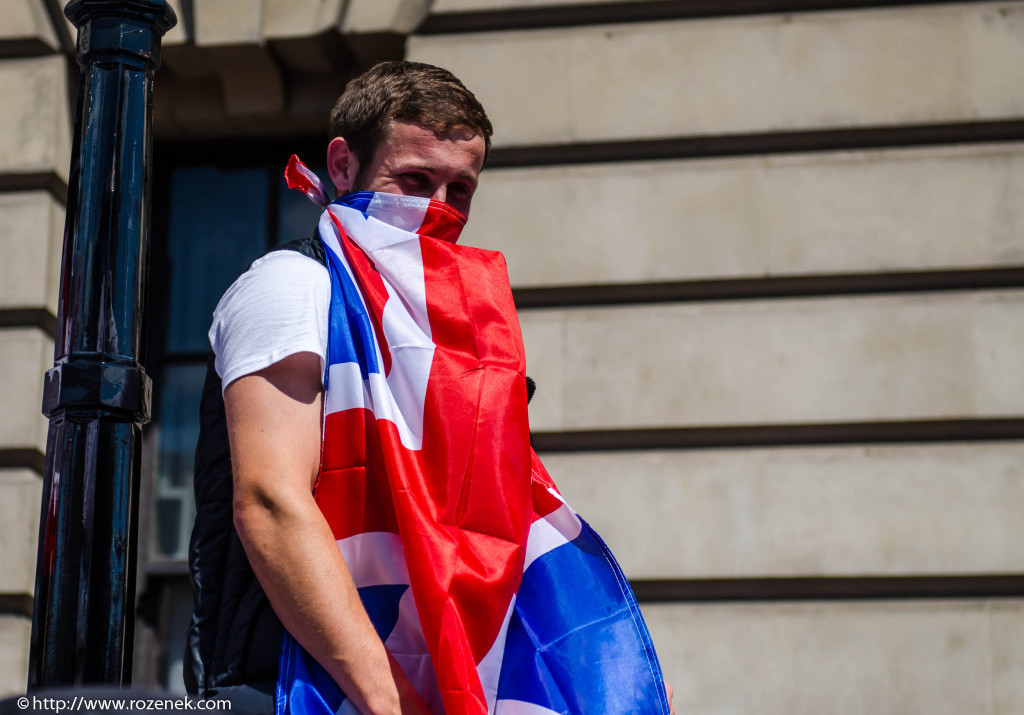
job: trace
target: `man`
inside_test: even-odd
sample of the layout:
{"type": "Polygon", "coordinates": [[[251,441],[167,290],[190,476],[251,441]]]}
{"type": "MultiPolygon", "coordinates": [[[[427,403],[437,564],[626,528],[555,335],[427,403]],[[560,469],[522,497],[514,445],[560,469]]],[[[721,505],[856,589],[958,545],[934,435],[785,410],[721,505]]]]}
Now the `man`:
{"type": "MultiPolygon", "coordinates": [[[[216,388],[204,389],[203,428],[197,453],[197,521],[190,558],[197,603],[186,655],[186,679],[190,692],[234,699],[248,712],[272,712],[281,634],[273,614],[327,670],[363,713],[426,712],[399,669],[394,666],[365,613],[336,543],[311,494],[319,465],[326,320],[316,321],[330,291],[325,267],[308,257],[285,251],[269,254],[224,296],[211,330],[218,368],[210,383],[222,382],[226,428],[219,423],[216,388]],[[257,354],[232,344],[241,330],[256,335],[257,354]],[[260,278],[274,263],[285,267],[267,284],[260,278]],[[226,477],[225,435],[230,446],[230,473],[226,477]]],[[[365,190],[423,197],[445,202],[468,214],[493,129],[481,105],[453,75],[437,68],[411,63],[383,63],[351,82],[332,113],[327,167],[339,195],[365,190]]]]}
{"type": "MultiPolygon", "coordinates": [[[[433,711],[480,712],[495,708],[502,654],[523,638],[515,591],[524,575],[527,533],[539,524],[548,536],[565,526],[561,544],[573,541],[584,527],[560,500],[529,447],[522,349],[503,261],[444,246],[445,221],[462,229],[489,146],[491,124],[476,98],[449,72],[427,65],[403,62],[380,64],[349,84],[332,114],[327,168],[340,197],[320,219],[320,242],[265,255],[231,286],[216,309],[210,335],[216,358],[205,389],[196,466],[197,516],[190,557],[196,603],[186,654],[186,678],[190,693],[231,699],[242,712],[273,712],[275,705],[303,713],[309,701],[333,713],[342,697],[362,713],[422,713],[433,711]],[[337,342],[388,366],[399,390],[416,392],[417,372],[402,373],[403,350],[417,360],[424,348],[413,333],[422,328],[433,355],[425,364],[435,391],[461,394],[424,408],[425,381],[419,394],[420,432],[408,426],[408,400],[369,410],[371,421],[338,421],[333,405],[339,392],[337,342]],[[366,553],[389,529],[401,536],[399,577],[407,579],[414,630],[390,653],[381,634],[382,608],[365,601],[363,566],[370,564],[375,589],[390,552],[366,553]],[[424,288],[422,273],[403,294],[407,270],[384,264],[401,260],[394,247],[410,240],[423,271],[429,254],[443,267],[438,290],[424,288]],[[454,309],[439,321],[436,304],[415,305],[424,292],[457,295],[454,309]],[[399,340],[388,341],[388,310],[411,310],[399,340]],[[409,206],[441,217],[413,231],[402,216],[409,206]],[[345,321],[355,320],[352,301],[369,306],[364,336],[345,321]],[[359,234],[382,215],[395,220],[375,224],[383,243],[361,243],[359,234]],[[375,527],[347,538],[346,510],[375,527]],[[418,444],[427,423],[444,432],[439,447],[418,444]],[[432,489],[445,492],[434,516],[421,514],[432,489]],[[372,192],[378,213],[363,205],[352,192],[372,192]],[[335,466],[336,456],[347,449],[359,467],[335,466]],[[449,571],[444,591],[423,572],[449,571]],[[380,526],[377,511],[386,511],[404,526],[380,526]],[[345,281],[354,279],[359,292],[345,294],[345,281]],[[445,340],[466,341],[454,354],[445,340]],[[342,505],[333,511],[329,501],[335,490],[342,505]],[[382,480],[391,491],[377,500],[382,480]]],[[[370,368],[361,365],[346,396],[373,402],[370,368]]],[[[648,637],[639,645],[645,688],[661,679],[648,637]]],[[[594,683],[568,686],[572,696],[607,689],[599,676],[594,683]]],[[[523,693],[536,688],[531,674],[508,676],[523,693]]],[[[388,629],[411,620],[395,602],[388,629]]],[[[633,601],[620,619],[631,629],[639,614],[633,601]]],[[[618,595],[622,575],[608,574],[606,586],[618,595]]],[[[627,692],[617,711],[633,711],[634,696],[627,692]]],[[[666,712],[657,693],[651,712],[666,712]]],[[[323,191],[311,184],[303,188],[313,196],[323,191]]],[[[594,618],[573,631],[586,633],[594,618]]],[[[545,601],[533,611],[551,611],[545,601]]]]}

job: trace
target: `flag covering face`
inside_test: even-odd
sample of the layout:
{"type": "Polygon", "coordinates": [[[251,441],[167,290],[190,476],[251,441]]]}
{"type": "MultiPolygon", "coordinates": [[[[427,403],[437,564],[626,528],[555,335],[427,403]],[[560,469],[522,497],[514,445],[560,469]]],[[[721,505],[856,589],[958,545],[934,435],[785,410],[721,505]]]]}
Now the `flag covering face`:
{"type": "MultiPolygon", "coordinates": [[[[432,712],[450,714],[669,713],[660,668],[633,594],[612,556],[596,534],[565,504],[530,446],[522,341],[503,258],[498,253],[454,245],[466,218],[450,205],[422,198],[362,192],[328,204],[318,225],[332,283],[322,458],[315,498],[334,533],[374,627],[432,712]]],[[[357,713],[328,674],[286,633],[282,648],[277,713],[357,713]]],[[[326,197],[315,176],[293,157],[285,174],[289,184],[324,204],[326,197]]]]}

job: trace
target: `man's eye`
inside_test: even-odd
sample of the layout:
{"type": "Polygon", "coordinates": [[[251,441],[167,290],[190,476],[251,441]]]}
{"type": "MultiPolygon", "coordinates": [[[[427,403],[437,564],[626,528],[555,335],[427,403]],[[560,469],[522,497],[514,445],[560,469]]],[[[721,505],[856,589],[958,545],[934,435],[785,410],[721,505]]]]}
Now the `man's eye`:
{"type": "Polygon", "coordinates": [[[426,184],[427,178],[424,174],[416,172],[404,173],[402,178],[409,183],[420,186],[426,184]]]}
{"type": "Polygon", "coordinates": [[[469,187],[463,184],[454,184],[449,188],[449,192],[455,196],[462,197],[468,197],[471,193],[469,187]]]}

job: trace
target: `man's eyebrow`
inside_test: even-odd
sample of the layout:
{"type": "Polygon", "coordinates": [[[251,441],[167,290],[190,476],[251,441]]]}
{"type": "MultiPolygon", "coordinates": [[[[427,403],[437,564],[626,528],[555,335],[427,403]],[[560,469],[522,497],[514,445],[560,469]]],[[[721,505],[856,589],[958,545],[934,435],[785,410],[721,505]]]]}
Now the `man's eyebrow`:
{"type": "MultiPolygon", "coordinates": [[[[437,172],[437,168],[428,164],[417,164],[411,163],[402,167],[402,171],[421,171],[427,173],[433,174],[437,172]]],[[[474,184],[477,184],[480,176],[464,172],[459,174],[457,178],[461,180],[468,181],[474,184]]]]}
{"type": "Polygon", "coordinates": [[[468,181],[474,184],[478,182],[479,176],[479,171],[475,174],[467,172],[463,172],[458,175],[458,178],[462,180],[468,181]]]}

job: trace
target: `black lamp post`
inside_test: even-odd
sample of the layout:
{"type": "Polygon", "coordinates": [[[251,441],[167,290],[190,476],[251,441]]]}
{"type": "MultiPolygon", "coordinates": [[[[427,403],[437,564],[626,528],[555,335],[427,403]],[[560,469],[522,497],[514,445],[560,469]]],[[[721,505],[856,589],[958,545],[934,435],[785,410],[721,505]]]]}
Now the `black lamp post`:
{"type": "Polygon", "coordinates": [[[134,617],[141,427],[150,417],[150,381],[137,361],[148,254],[152,81],[159,62],[160,38],[177,20],[165,0],[73,0],[64,12],[79,29],[77,52],[81,76],[75,124],[63,256],[54,368],[46,374],[42,411],[50,418],[43,493],[28,687],[33,689],[90,683],[127,684],[130,680],[134,617]]]}

